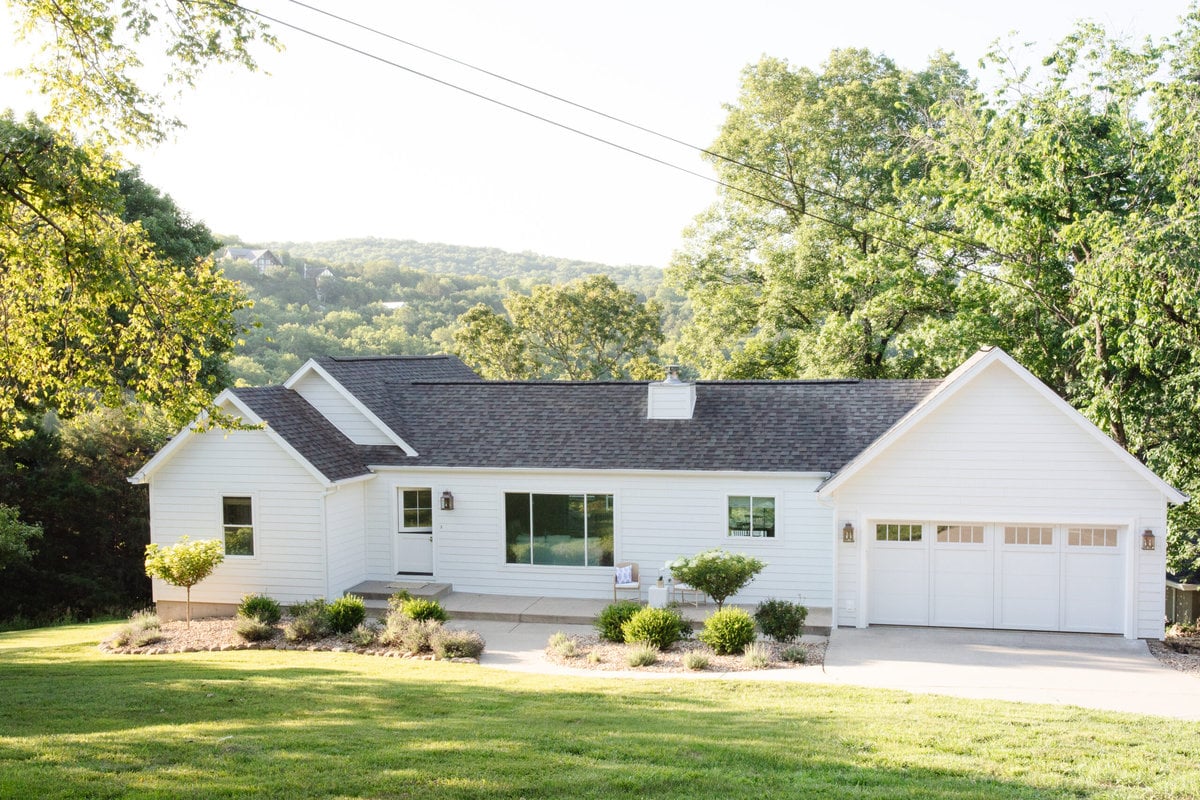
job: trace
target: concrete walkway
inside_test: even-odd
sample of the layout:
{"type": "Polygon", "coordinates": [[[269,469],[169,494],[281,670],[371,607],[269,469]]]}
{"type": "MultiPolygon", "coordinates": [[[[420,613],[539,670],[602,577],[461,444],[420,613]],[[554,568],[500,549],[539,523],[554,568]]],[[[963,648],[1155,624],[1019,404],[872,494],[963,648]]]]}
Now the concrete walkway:
{"type": "Polygon", "coordinates": [[[592,626],[462,619],[454,625],[478,630],[488,642],[482,665],[517,671],[605,678],[767,681],[821,683],[883,688],[963,697],[1064,705],[1200,720],[1200,675],[1183,673],[1160,665],[1142,641],[1099,635],[929,628],[875,627],[864,629],[835,629],[830,637],[824,666],[731,673],[712,672],[663,674],[640,671],[597,671],[553,665],[542,656],[548,637],[557,630],[574,636],[594,633],[592,626]]]}

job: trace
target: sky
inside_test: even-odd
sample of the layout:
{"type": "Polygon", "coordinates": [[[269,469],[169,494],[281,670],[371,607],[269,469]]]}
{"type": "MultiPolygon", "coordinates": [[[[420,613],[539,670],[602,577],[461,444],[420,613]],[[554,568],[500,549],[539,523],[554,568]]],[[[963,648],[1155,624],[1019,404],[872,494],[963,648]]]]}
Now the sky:
{"type": "MultiPolygon", "coordinates": [[[[147,179],[219,235],[235,235],[248,242],[312,241],[369,236],[498,248],[607,263],[667,266],[687,224],[716,198],[714,184],[682,170],[713,176],[697,152],[620,126],[315,13],[290,0],[244,0],[243,5],[408,68],[400,68],[275,24],[285,51],[259,50],[262,73],[251,74],[222,67],[211,71],[173,106],[188,127],[160,146],[128,154],[147,179]],[[679,166],[665,166],[420,77],[418,71],[679,166]]],[[[710,146],[737,91],[741,69],[767,55],[817,69],[835,47],[863,47],[888,55],[903,68],[921,69],[936,50],[946,50],[972,71],[991,43],[1016,31],[1016,43],[1034,42],[1027,61],[1034,64],[1084,17],[1135,39],[1172,33],[1188,5],[1178,0],[1011,0],[1001,3],[928,0],[878,2],[615,0],[604,2],[445,0],[306,0],[308,4],[696,146],[710,146]]],[[[39,110],[39,100],[7,72],[28,56],[12,43],[12,19],[0,14],[0,109],[39,110]]]]}

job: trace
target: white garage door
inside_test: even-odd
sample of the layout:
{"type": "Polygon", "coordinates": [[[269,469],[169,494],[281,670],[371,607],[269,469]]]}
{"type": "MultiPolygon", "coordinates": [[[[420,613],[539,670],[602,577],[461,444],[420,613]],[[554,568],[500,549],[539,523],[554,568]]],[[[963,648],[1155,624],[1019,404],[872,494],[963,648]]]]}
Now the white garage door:
{"type": "Polygon", "coordinates": [[[1122,633],[1125,602],[1125,530],[1116,527],[1092,526],[969,524],[926,522],[881,522],[872,525],[869,539],[868,598],[870,623],[1122,633]]]}

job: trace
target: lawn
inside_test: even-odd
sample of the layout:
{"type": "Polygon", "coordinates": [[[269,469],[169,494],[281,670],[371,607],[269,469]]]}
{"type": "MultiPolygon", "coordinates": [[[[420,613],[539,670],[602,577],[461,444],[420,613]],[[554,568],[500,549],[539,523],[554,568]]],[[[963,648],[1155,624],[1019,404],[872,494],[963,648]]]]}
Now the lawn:
{"type": "Polygon", "coordinates": [[[110,624],[0,633],[0,798],[158,797],[503,798],[949,798],[1200,798],[1200,724],[1094,711],[806,685],[720,681],[583,679],[509,673],[471,665],[370,658],[351,654],[254,651],[139,657],[102,655],[94,645],[115,627],[110,624]]]}

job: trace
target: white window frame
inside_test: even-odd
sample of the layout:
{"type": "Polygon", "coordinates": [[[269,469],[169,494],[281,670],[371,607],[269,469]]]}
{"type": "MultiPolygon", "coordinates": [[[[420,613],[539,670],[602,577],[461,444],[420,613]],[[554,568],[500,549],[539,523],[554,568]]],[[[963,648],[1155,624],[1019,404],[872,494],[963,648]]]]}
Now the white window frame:
{"type": "Polygon", "coordinates": [[[722,526],[724,533],[723,539],[727,541],[748,542],[773,542],[781,539],[779,492],[765,493],[756,493],[752,491],[746,492],[726,492],[722,526]],[[750,533],[745,536],[730,533],[729,521],[731,500],[735,497],[739,498],[748,497],[751,503],[751,522],[750,533]],[[754,500],[771,499],[774,510],[774,522],[772,535],[763,535],[755,536],[753,525],[754,500]]]}
{"type": "Polygon", "coordinates": [[[256,494],[233,490],[219,493],[217,500],[217,514],[224,554],[226,558],[243,559],[253,559],[258,557],[261,542],[257,535],[259,528],[259,521],[258,516],[259,502],[256,494]],[[251,554],[239,554],[229,553],[226,532],[229,527],[246,527],[248,526],[230,525],[225,524],[225,499],[243,499],[248,499],[250,503],[250,509],[251,521],[249,526],[250,530],[251,554]]]}

